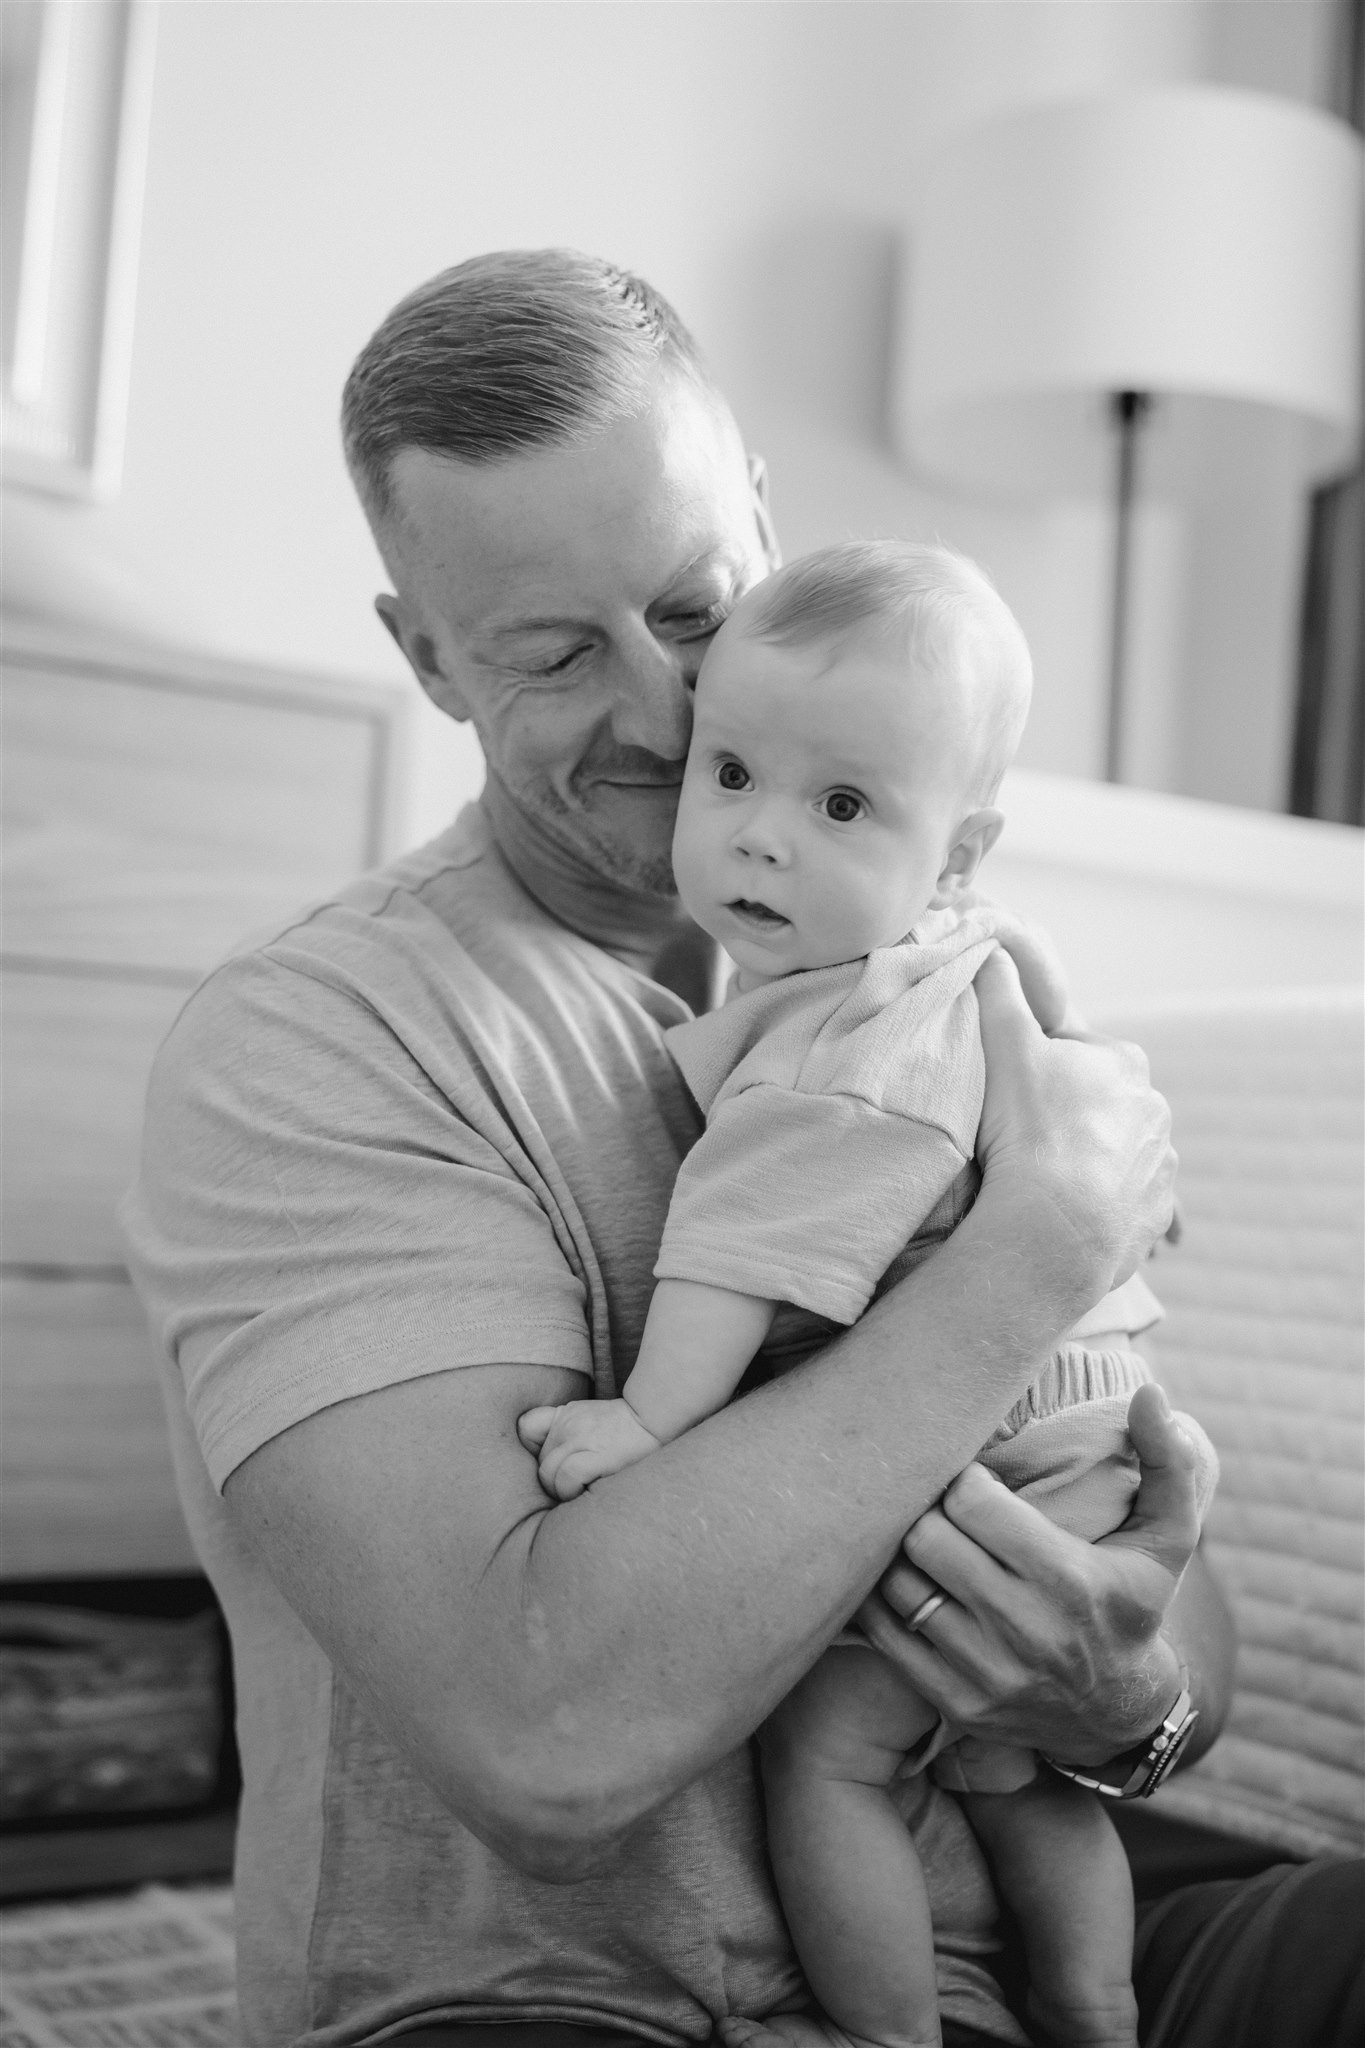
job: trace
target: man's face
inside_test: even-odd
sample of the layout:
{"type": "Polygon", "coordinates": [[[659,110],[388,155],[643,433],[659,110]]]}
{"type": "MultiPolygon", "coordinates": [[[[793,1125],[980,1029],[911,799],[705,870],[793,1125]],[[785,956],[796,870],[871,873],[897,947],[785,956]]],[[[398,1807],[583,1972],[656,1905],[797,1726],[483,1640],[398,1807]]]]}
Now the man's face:
{"type": "Polygon", "coordinates": [[[781,646],[746,637],[741,617],[727,629],[708,657],[696,692],[696,718],[673,846],[677,883],[684,906],[750,976],[764,979],[861,958],[875,948],[897,944],[933,901],[964,815],[966,748],[943,692],[876,641],[856,640],[842,648],[781,646]]]}
{"type": "Polygon", "coordinates": [[[607,878],[657,893],[671,893],[670,841],[691,726],[691,690],[710,638],[741,595],[775,566],[766,517],[731,417],[683,376],[667,375],[641,417],[616,423],[579,448],[539,450],[480,466],[408,448],[392,464],[398,515],[384,539],[401,595],[380,607],[433,702],[475,726],[491,771],[562,848],[607,878]]]}

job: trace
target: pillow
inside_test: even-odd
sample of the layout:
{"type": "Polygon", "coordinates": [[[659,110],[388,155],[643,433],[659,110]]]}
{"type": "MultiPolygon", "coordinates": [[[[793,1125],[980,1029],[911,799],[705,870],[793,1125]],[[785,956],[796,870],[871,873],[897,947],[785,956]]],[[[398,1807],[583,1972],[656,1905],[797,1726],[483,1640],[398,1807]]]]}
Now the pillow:
{"type": "Polygon", "coordinates": [[[1206,1523],[1206,1553],[1236,1615],[1241,1646],[1231,1717],[1214,1750],[1155,1795],[1163,1811],[1300,1855],[1361,1852],[1365,1837],[1365,1486],[1362,1476],[1362,999],[1350,988],[1192,999],[1106,1020],[1106,1028],[1142,1043],[1173,1110],[1184,1237],[1179,1249],[1164,1248],[1148,1274],[1168,1317],[1143,1343],[1173,1402],[1201,1420],[1219,1451],[1223,1477],[1206,1523]]]}

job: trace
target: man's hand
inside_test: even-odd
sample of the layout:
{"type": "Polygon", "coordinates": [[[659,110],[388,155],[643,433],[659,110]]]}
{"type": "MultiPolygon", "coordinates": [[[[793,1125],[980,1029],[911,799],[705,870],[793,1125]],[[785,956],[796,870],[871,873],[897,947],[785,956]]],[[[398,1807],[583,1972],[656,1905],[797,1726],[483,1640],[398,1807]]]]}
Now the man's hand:
{"type": "MultiPolygon", "coordinates": [[[[1111,1042],[1091,1029],[1072,1003],[1062,964],[1047,934],[993,903],[998,942],[1010,956],[1018,973],[1023,995],[1042,1032],[1049,1037],[1065,1037],[1095,1044],[1111,1042]]],[[[1179,1244],[1184,1230],[1177,1200],[1164,1240],[1174,1246],[1179,1244]]]]}
{"type": "Polygon", "coordinates": [[[1002,906],[991,902],[997,940],[1013,961],[1025,999],[1042,1032],[1049,1036],[1087,1037],[1087,1026],[1072,1005],[1063,965],[1049,937],[1002,906]]]}
{"type": "Polygon", "coordinates": [[[562,1501],[573,1500],[594,1481],[626,1467],[659,1448],[659,1440],[648,1431],[625,1400],[588,1400],[531,1409],[519,1418],[517,1426],[520,1442],[538,1455],[540,1483],[548,1495],[562,1501]]]}
{"type": "Polygon", "coordinates": [[[1171,1223],[1176,1157],[1170,1143],[1170,1113],[1163,1099],[1152,1089],[1145,1057],[1137,1046],[1097,1038],[1045,1037],[1027,1006],[1011,956],[998,950],[989,956],[975,979],[986,1068],[986,1093],[978,1140],[984,1196],[1022,1246],[1037,1229],[1037,1255],[1060,1287],[1075,1288],[1077,1316],[1136,1269],[1171,1223]]]}
{"type": "Polygon", "coordinates": [[[867,1638],[956,1726],[993,1740],[1028,1747],[1080,1764],[1105,1762],[1154,1728],[1179,1691],[1179,1654],[1161,1632],[1197,1540],[1194,1455],[1158,1387],[1146,1385],[1133,1396],[1128,1429],[1141,1466],[1141,1485],[1123,1527],[1092,1545],[1061,1531],[980,1465],[969,1466],[906,1536],[901,1554],[857,1614],[867,1638]],[[915,1634],[905,1622],[936,1588],[949,1595],[915,1634]]]}

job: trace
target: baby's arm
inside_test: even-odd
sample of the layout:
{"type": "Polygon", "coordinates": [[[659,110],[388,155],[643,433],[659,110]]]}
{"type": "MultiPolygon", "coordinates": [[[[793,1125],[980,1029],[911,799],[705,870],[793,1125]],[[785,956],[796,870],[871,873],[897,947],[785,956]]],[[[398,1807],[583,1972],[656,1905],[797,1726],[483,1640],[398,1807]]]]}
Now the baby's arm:
{"type": "Polygon", "coordinates": [[[634,1462],[724,1406],[733,1394],[747,1365],[769,1331],[776,1302],[693,1281],[665,1278],[656,1285],[636,1362],[619,1399],[582,1401],[530,1410],[517,1423],[522,1444],[537,1452],[542,1486],[561,1500],[573,1499],[594,1480],[634,1462]]]}

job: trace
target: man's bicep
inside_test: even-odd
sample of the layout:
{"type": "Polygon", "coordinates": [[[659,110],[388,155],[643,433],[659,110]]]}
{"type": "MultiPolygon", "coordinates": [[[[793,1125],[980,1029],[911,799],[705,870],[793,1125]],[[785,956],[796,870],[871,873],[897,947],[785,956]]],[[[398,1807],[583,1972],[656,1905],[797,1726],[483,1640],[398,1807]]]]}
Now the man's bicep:
{"type": "Polygon", "coordinates": [[[516,1417],[529,1406],[581,1397],[590,1390],[584,1376],[560,1367],[493,1363],[428,1374],[323,1409],[264,1444],[229,1477],[223,1493],[229,1512],[298,1616],[415,1768],[466,1823],[495,1843],[500,1833],[495,1774],[500,1667],[522,1618],[516,1600],[521,1561],[549,1504],[538,1483],[535,1460],[516,1438],[516,1417]]]}
{"type": "Polygon", "coordinates": [[[591,1364],[585,1276],[570,1231],[511,1130],[481,1097],[475,1076],[455,1062],[439,1089],[394,1030],[355,997],[260,955],[234,962],[193,998],[158,1058],[149,1098],[142,1173],[127,1215],[133,1264],[154,1325],[183,1379],[190,1418],[216,1486],[257,1451],[320,1412],[442,1367],[479,1368],[489,1358],[546,1364],[585,1373],[591,1364]]]}

